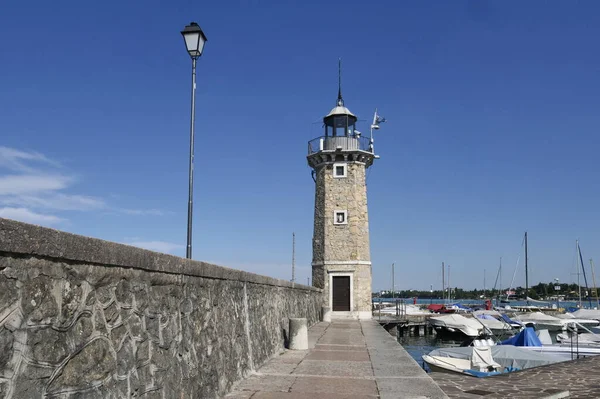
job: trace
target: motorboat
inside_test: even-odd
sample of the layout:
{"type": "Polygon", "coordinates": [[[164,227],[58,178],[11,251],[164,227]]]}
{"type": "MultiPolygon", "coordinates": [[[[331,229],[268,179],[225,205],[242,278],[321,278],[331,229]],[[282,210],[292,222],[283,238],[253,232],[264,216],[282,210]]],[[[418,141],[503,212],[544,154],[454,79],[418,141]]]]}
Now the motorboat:
{"type": "Polygon", "coordinates": [[[397,305],[393,303],[387,303],[385,302],[375,310],[375,314],[379,314],[388,316],[393,315],[393,316],[416,315],[424,315],[431,314],[431,312],[420,307],[421,306],[410,304],[406,304],[402,303],[397,305]]]}
{"type": "Polygon", "coordinates": [[[562,331],[566,328],[566,324],[560,319],[556,317],[545,314],[541,312],[531,312],[525,313],[516,314],[514,318],[522,323],[526,326],[530,327],[534,327],[536,330],[545,329],[551,332],[562,331]]]}
{"type": "Polygon", "coordinates": [[[432,371],[453,372],[478,376],[486,376],[536,367],[559,362],[566,360],[559,357],[532,351],[521,347],[506,345],[495,345],[493,346],[479,347],[475,346],[467,347],[445,348],[441,348],[434,350],[427,355],[423,355],[422,358],[432,371]],[[473,357],[486,360],[486,362],[473,363],[473,357]],[[491,372],[488,367],[494,367],[491,372]]]}
{"type": "Polygon", "coordinates": [[[500,374],[504,371],[504,368],[492,358],[491,347],[487,346],[485,347],[473,347],[469,358],[456,358],[444,356],[428,355],[423,355],[422,358],[432,371],[461,373],[478,377],[482,377],[500,374]]]}
{"type": "Polygon", "coordinates": [[[600,321],[596,319],[590,318],[583,318],[575,316],[573,313],[565,313],[563,314],[557,314],[556,317],[560,319],[564,327],[563,330],[566,330],[566,327],[573,324],[577,327],[579,331],[585,331],[600,325],[600,321]]]}
{"type": "Polygon", "coordinates": [[[552,344],[549,333],[545,330],[536,331],[531,327],[526,327],[523,331],[507,340],[501,342],[500,346],[508,346],[513,345],[536,353],[545,354],[557,357],[563,360],[570,360],[583,357],[594,356],[600,355],[600,345],[596,344],[587,344],[582,342],[578,342],[575,334],[572,340],[559,342],[561,343],[552,344]]]}
{"type": "Polygon", "coordinates": [[[600,320],[600,310],[596,309],[579,309],[569,314],[576,318],[591,319],[600,320]]]}
{"type": "Polygon", "coordinates": [[[467,337],[476,337],[482,335],[484,332],[484,327],[481,323],[474,319],[457,314],[451,314],[442,316],[430,317],[428,320],[429,325],[431,325],[439,335],[467,337]]]}
{"type": "Polygon", "coordinates": [[[482,325],[494,335],[497,336],[505,336],[513,334],[514,327],[503,319],[500,313],[496,311],[490,310],[479,310],[472,313],[482,325]]]}
{"type": "Polygon", "coordinates": [[[444,305],[446,309],[455,313],[468,313],[472,312],[472,309],[460,303],[455,303],[453,304],[444,305]]]}
{"type": "Polygon", "coordinates": [[[559,333],[556,337],[557,342],[562,343],[560,344],[575,342],[576,345],[591,345],[600,346],[600,335],[593,333],[581,333],[576,335],[576,336],[571,333],[559,333]]]}

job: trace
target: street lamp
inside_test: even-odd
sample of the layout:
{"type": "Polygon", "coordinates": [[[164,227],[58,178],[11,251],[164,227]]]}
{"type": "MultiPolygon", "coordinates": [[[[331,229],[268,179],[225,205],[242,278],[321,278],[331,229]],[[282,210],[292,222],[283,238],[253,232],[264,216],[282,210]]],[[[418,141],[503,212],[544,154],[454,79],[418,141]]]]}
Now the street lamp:
{"type": "Polygon", "coordinates": [[[187,237],[186,258],[192,259],[192,224],[193,202],[193,172],[194,150],[194,136],[195,114],[195,101],[196,79],[196,61],[202,54],[204,46],[207,40],[205,35],[197,23],[191,22],[181,33],[184,39],[187,50],[192,60],[192,82],[191,105],[190,138],[189,173],[189,191],[188,210],[187,233],[187,237]]]}
{"type": "Polygon", "coordinates": [[[433,294],[433,287],[431,283],[430,285],[430,304],[432,304],[433,294]]]}

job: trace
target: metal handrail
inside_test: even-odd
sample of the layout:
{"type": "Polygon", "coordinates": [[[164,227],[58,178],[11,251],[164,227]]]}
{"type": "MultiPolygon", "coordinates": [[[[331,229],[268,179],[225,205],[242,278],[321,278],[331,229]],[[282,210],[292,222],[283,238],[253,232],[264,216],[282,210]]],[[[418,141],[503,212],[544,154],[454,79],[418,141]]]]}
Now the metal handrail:
{"type": "Polygon", "coordinates": [[[357,150],[369,152],[373,152],[369,138],[360,136],[323,136],[310,140],[308,143],[308,155],[310,155],[322,151],[334,151],[338,150],[345,151],[355,151],[357,150]]]}

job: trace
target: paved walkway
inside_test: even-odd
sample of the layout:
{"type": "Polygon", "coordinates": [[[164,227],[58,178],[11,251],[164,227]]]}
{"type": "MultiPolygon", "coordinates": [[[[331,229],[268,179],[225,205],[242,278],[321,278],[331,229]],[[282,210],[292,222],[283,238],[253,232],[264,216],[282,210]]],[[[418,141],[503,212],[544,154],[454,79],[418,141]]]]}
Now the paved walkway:
{"type": "Polygon", "coordinates": [[[452,373],[430,373],[432,377],[451,398],[517,398],[521,399],[538,398],[600,398],[600,379],[597,375],[600,371],[600,362],[598,357],[588,357],[583,359],[558,363],[493,377],[479,378],[452,373]]]}
{"type": "Polygon", "coordinates": [[[309,329],[309,351],[287,351],[271,360],[254,374],[239,383],[233,392],[226,396],[230,399],[255,399],[338,398],[358,399],[369,398],[439,399],[448,397],[398,343],[395,339],[374,321],[348,321],[320,323],[309,329]]]}

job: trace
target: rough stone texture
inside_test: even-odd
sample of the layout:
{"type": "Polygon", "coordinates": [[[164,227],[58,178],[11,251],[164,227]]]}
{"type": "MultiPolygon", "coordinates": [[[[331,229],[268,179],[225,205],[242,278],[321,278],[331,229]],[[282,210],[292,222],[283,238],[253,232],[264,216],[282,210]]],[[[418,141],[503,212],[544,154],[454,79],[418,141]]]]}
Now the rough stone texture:
{"type": "Polygon", "coordinates": [[[369,231],[367,202],[366,177],[366,169],[364,164],[356,162],[347,162],[347,176],[342,178],[333,177],[333,164],[321,164],[316,171],[315,224],[313,255],[313,262],[328,261],[349,261],[353,260],[370,261],[369,231]],[[334,225],[334,214],[335,210],[347,210],[348,223],[344,225],[334,225]]]}
{"type": "Polygon", "coordinates": [[[597,357],[593,356],[571,361],[567,361],[486,378],[474,378],[463,374],[434,372],[429,374],[451,398],[521,398],[525,399],[544,398],[570,398],[591,399],[600,398],[600,385],[596,371],[600,369],[600,365],[597,357]]]}
{"type": "Polygon", "coordinates": [[[366,180],[366,166],[364,162],[351,161],[354,155],[345,152],[341,155],[335,155],[335,162],[344,162],[347,166],[347,177],[337,178],[333,176],[333,162],[323,162],[315,166],[316,182],[313,245],[313,285],[324,290],[324,305],[329,307],[329,273],[352,273],[353,285],[353,312],[371,313],[371,295],[372,291],[371,274],[369,232],[366,180]],[[334,224],[334,215],[336,210],[347,210],[347,224],[340,225],[334,224]]]}
{"type": "Polygon", "coordinates": [[[175,398],[210,398],[224,395],[235,382],[254,370],[283,349],[290,317],[305,317],[310,325],[320,320],[322,290],[244,272],[16,222],[0,218],[0,398],[120,398],[124,397],[175,398]]]}

